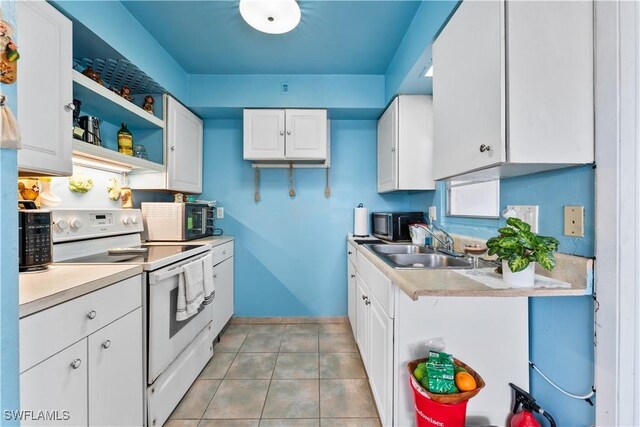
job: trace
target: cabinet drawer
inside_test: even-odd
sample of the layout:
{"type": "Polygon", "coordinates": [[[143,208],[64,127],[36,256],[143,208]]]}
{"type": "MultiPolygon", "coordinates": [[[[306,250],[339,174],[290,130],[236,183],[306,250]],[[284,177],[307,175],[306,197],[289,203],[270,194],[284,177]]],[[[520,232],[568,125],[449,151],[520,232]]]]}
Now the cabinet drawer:
{"type": "Polygon", "coordinates": [[[24,318],[20,320],[20,372],[23,372],[41,361],[85,337],[137,308],[141,306],[141,276],[139,275],[120,282],[24,318]]]}
{"type": "Polygon", "coordinates": [[[390,318],[394,318],[394,295],[391,281],[366,258],[362,253],[358,253],[356,266],[358,273],[359,273],[369,289],[370,293],[372,293],[380,304],[384,311],[388,314],[390,318]]]}
{"type": "Polygon", "coordinates": [[[234,242],[232,241],[212,248],[213,257],[213,261],[214,265],[216,265],[229,258],[234,256],[234,242]]]}
{"type": "Polygon", "coordinates": [[[352,243],[347,243],[347,255],[349,260],[355,265],[356,265],[357,256],[357,252],[356,247],[351,244],[352,243]]]}

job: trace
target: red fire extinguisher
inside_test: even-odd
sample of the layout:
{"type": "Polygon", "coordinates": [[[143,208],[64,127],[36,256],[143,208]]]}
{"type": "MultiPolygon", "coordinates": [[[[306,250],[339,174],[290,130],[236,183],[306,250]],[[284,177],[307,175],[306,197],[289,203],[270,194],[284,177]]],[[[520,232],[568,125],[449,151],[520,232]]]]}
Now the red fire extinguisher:
{"type": "Polygon", "coordinates": [[[513,416],[510,425],[512,427],[541,427],[541,425],[536,419],[533,414],[534,411],[542,415],[549,420],[551,427],[556,427],[555,421],[551,415],[539,406],[531,395],[512,383],[509,383],[510,387],[515,391],[515,401],[513,411],[513,416]],[[522,406],[522,411],[518,412],[519,406],[522,406]]]}

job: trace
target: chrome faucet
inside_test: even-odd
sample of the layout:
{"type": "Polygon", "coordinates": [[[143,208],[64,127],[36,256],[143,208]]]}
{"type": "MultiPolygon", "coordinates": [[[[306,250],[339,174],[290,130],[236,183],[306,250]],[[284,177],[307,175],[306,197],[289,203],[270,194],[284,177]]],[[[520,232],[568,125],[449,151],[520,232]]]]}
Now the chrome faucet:
{"type": "Polygon", "coordinates": [[[454,250],[454,240],[451,235],[441,228],[432,223],[430,227],[423,224],[415,224],[422,228],[430,234],[432,238],[439,242],[444,248],[439,248],[434,245],[431,247],[436,251],[438,251],[454,257],[464,257],[464,254],[459,253],[454,250]],[[445,236],[444,240],[439,237],[435,232],[434,234],[434,230],[441,232],[445,236]]]}

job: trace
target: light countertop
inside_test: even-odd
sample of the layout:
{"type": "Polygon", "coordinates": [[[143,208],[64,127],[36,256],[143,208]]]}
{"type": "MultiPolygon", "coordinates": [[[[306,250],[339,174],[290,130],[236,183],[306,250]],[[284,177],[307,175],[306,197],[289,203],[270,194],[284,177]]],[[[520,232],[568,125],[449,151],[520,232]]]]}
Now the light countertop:
{"type": "Polygon", "coordinates": [[[193,240],[183,241],[148,241],[144,244],[155,245],[209,245],[212,247],[218,246],[223,244],[234,240],[234,236],[224,235],[219,236],[209,236],[202,238],[193,240]]]}
{"type": "Polygon", "coordinates": [[[468,277],[447,269],[402,270],[391,267],[365,246],[357,244],[350,238],[349,242],[358,248],[358,252],[364,256],[377,268],[410,297],[416,301],[420,296],[466,297],[471,296],[488,297],[575,296],[590,294],[590,288],[588,284],[592,277],[589,272],[593,265],[591,259],[558,254],[556,267],[554,271],[553,278],[571,283],[571,288],[518,288],[494,289],[468,277]],[[581,258],[585,261],[577,261],[572,258],[581,258]],[[583,271],[575,272],[575,268],[583,271]],[[573,271],[563,271],[569,269],[573,271]]]}
{"type": "Polygon", "coordinates": [[[124,280],[142,273],[142,265],[119,265],[115,264],[95,265],[66,265],[52,264],[46,271],[30,273],[19,273],[19,316],[22,318],[51,307],[124,280]]]}

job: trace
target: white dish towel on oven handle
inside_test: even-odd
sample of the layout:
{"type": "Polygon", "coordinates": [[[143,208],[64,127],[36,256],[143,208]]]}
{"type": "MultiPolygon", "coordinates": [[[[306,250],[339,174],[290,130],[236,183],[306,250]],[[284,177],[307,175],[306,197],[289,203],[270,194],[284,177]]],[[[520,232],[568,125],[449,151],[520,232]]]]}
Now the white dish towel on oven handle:
{"type": "Polygon", "coordinates": [[[213,266],[213,254],[209,254],[202,258],[203,269],[204,275],[204,300],[203,304],[208,305],[212,303],[214,299],[215,293],[215,288],[213,266]]]}
{"type": "Polygon", "coordinates": [[[204,300],[204,272],[202,260],[197,260],[183,266],[183,273],[179,274],[178,293],[176,313],[176,321],[183,321],[196,314],[204,300]]]}

